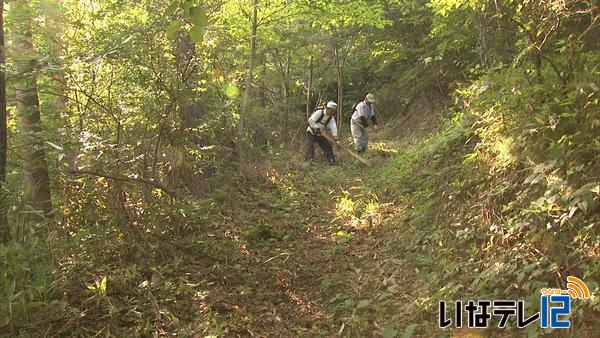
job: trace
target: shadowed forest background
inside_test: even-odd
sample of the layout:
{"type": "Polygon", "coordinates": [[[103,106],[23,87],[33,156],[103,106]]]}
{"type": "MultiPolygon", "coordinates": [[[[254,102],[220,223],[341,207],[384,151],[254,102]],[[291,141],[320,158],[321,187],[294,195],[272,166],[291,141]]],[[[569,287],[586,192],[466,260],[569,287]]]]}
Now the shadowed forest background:
{"type": "Polygon", "coordinates": [[[0,336],[353,336],[413,337],[452,336],[596,336],[600,329],[600,112],[599,101],[600,57],[599,4],[593,0],[329,0],[12,0],[2,2],[0,49],[0,336]],[[474,299],[524,299],[529,313],[539,310],[539,288],[565,288],[567,275],[582,278],[593,293],[590,299],[573,301],[570,330],[542,330],[537,323],[524,328],[474,330],[439,329],[437,302],[474,299]],[[331,99],[338,103],[337,120],[344,146],[352,145],[349,121],[353,106],[368,92],[375,93],[380,132],[371,132],[367,167],[336,147],[337,166],[326,165],[319,150],[315,166],[302,165],[308,115],[331,99]]]}

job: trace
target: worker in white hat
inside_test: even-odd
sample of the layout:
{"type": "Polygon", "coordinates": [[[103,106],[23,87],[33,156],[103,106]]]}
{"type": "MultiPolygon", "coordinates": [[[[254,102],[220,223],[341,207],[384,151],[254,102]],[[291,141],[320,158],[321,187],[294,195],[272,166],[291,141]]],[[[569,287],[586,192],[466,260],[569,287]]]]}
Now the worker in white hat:
{"type": "Polygon", "coordinates": [[[353,109],[353,113],[351,119],[351,131],[354,141],[356,151],[360,154],[364,153],[367,149],[368,145],[368,134],[367,130],[370,121],[374,130],[378,130],[377,120],[374,111],[375,96],[371,93],[370,93],[366,95],[364,100],[356,104],[353,109]]]}
{"type": "Polygon", "coordinates": [[[312,163],[314,156],[314,144],[317,143],[323,151],[328,162],[331,164],[335,164],[335,159],[332,146],[329,142],[327,138],[323,136],[323,133],[329,130],[335,142],[339,144],[338,130],[334,116],[337,111],[337,104],[333,101],[328,101],[325,107],[316,109],[308,120],[307,139],[306,160],[312,163]]]}

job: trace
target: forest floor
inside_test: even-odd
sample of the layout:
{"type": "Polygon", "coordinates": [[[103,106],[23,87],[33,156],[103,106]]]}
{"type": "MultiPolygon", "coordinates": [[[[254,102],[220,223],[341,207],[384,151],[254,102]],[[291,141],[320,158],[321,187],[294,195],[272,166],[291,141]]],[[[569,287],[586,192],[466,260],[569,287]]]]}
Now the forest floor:
{"type": "MultiPolygon", "coordinates": [[[[430,332],[437,329],[437,308],[426,314],[419,302],[420,284],[416,274],[420,272],[408,247],[411,241],[426,235],[425,230],[408,232],[406,218],[411,216],[411,199],[399,197],[385,187],[390,183],[381,180],[373,168],[383,168],[390,157],[398,155],[404,145],[411,142],[410,133],[405,135],[394,132],[396,140],[384,141],[390,135],[373,134],[368,157],[372,166],[366,167],[337,148],[338,164],[334,166],[318,163],[308,166],[302,165],[299,156],[275,156],[252,169],[254,173],[238,186],[239,194],[229,213],[222,216],[228,223],[225,232],[228,239],[236,243],[237,256],[214,281],[215,285],[204,300],[206,311],[217,315],[221,327],[213,334],[231,336],[379,336],[390,337],[430,332]]],[[[223,233],[223,224],[213,229],[223,233]]],[[[429,129],[426,123],[420,126],[429,129]]]]}
{"type": "Polygon", "coordinates": [[[245,192],[245,198],[239,201],[243,210],[256,210],[255,215],[238,214],[227,234],[239,245],[242,263],[238,262],[239,274],[234,280],[228,280],[221,290],[213,294],[210,301],[232,320],[227,329],[229,334],[254,334],[272,336],[295,334],[308,336],[342,334],[346,331],[370,335],[376,333],[388,335],[412,323],[403,321],[411,316],[411,294],[418,291],[413,288],[414,280],[411,276],[415,269],[404,257],[406,253],[402,249],[402,225],[394,222],[407,206],[392,199],[380,200],[374,195],[370,196],[363,183],[364,177],[371,173],[367,168],[348,163],[333,167],[317,165],[295,173],[283,172],[273,168],[264,168],[265,179],[271,183],[254,192],[256,196],[252,198],[245,192]]]}
{"type": "MultiPolygon", "coordinates": [[[[373,173],[367,168],[356,163],[343,162],[335,167],[318,164],[293,171],[277,169],[275,165],[256,169],[264,175],[258,189],[247,191],[242,185],[238,207],[230,216],[231,226],[226,232],[228,237],[238,245],[240,259],[234,265],[236,276],[227,276],[223,283],[207,297],[211,306],[228,319],[226,334],[278,336],[293,335],[391,335],[409,327],[413,304],[411,300],[416,292],[413,274],[419,270],[404,257],[409,254],[403,251],[403,226],[397,221],[409,206],[391,197],[387,198],[371,193],[372,187],[365,187],[365,177],[373,173]]],[[[375,164],[385,159],[371,157],[375,164]]]]}

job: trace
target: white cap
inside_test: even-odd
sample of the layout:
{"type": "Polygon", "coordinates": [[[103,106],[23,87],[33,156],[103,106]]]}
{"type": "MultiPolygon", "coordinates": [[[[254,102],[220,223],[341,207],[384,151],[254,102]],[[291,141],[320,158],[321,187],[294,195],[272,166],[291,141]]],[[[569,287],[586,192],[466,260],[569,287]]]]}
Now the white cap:
{"type": "Polygon", "coordinates": [[[333,109],[337,109],[338,105],[333,101],[329,101],[328,103],[327,101],[326,107],[329,108],[333,109]]]}
{"type": "Polygon", "coordinates": [[[371,93],[370,93],[366,95],[366,98],[367,102],[371,103],[375,103],[376,101],[374,95],[371,93]]]}

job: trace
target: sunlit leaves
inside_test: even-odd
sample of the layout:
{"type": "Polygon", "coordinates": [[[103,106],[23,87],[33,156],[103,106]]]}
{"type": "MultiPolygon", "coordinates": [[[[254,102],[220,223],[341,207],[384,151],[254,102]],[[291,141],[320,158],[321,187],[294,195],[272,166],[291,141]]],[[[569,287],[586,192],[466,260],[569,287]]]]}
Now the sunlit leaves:
{"type": "Polygon", "coordinates": [[[368,1],[310,1],[305,4],[311,10],[305,11],[306,15],[312,19],[312,26],[321,28],[329,31],[346,27],[355,27],[372,26],[380,29],[392,23],[385,17],[385,10],[382,4],[368,1]]]}
{"type": "Polygon", "coordinates": [[[230,99],[234,99],[238,97],[239,95],[239,90],[236,85],[232,83],[228,83],[223,86],[223,93],[230,99]]]}
{"type": "Polygon", "coordinates": [[[447,16],[450,12],[461,7],[468,7],[473,8],[478,5],[479,1],[475,0],[433,0],[427,5],[432,8],[436,14],[443,16],[447,16]]]}
{"type": "Polygon", "coordinates": [[[103,276],[103,278],[99,281],[100,280],[95,280],[93,284],[86,285],[88,289],[103,295],[105,295],[107,291],[107,276],[103,276]]]}
{"type": "Polygon", "coordinates": [[[195,6],[190,8],[187,15],[186,14],[186,19],[192,23],[193,25],[189,32],[191,38],[193,42],[197,43],[202,42],[204,34],[206,28],[208,23],[208,18],[205,9],[199,6],[195,6]]]}
{"type": "Polygon", "coordinates": [[[208,17],[205,8],[200,5],[196,5],[194,1],[190,0],[176,0],[168,6],[163,15],[166,17],[181,17],[182,13],[184,22],[180,19],[176,19],[170,23],[166,30],[166,36],[171,40],[175,39],[176,35],[185,30],[186,32],[194,43],[201,43],[203,40],[205,31],[208,24],[208,17]]]}

